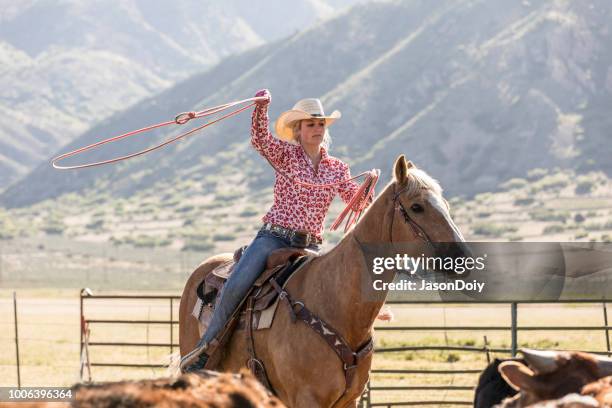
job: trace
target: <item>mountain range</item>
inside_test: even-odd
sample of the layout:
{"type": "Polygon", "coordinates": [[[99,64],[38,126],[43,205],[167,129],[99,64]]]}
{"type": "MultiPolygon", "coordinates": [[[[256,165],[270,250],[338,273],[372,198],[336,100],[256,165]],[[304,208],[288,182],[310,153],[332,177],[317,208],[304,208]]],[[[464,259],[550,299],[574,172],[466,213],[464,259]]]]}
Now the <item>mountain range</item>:
{"type": "MultiPolygon", "coordinates": [[[[610,135],[612,98],[612,4],[605,0],[572,1],[458,0],[407,0],[367,3],[294,34],[227,57],[204,72],[198,73],[163,91],[105,119],[54,153],[64,152],[116,134],[173,118],[175,114],[252,96],[257,89],[268,87],[273,95],[270,110],[273,119],[302,97],[320,97],[328,110],[341,109],[343,116],[332,128],[332,154],[350,162],[354,173],[378,166],[388,180],[393,159],[401,152],[442,182],[449,195],[468,195],[496,189],[503,180],[525,176],[530,169],[562,167],[579,171],[601,170],[612,174],[610,135]]],[[[0,195],[0,203],[8,207],[25,206],[70,192],[97,190],[124,197],[141,190],[162,191],[181,179],[200,182],[202,194],[214,193],[231,185],[249,195],[272,183],[273,173],[249,146],[249,114],[241,114],[155,153],[115,165],[77,171],[55,171],[45,162],[0,195]]],[[[114,144],[78,158],[78,162],[104,159],[144,148],[186,129],[181,128],[114,144]]]]}
{"type": "Polygon", "coordinates": [[[3,90],[0,99],[0,191],[25,174],[59,148],[89,129],[99,121],[171,86],[177,82],[212,66],[223,58],[289,35],[328,17],[356,0],[298,0],[290,2],[275,0],[262,2],[255,7],[245,0],[212,1],[190,0],[165,1],[161,0],[112,0],[90,1],[66,0],[0,0],[0,86],[3,90]]]}

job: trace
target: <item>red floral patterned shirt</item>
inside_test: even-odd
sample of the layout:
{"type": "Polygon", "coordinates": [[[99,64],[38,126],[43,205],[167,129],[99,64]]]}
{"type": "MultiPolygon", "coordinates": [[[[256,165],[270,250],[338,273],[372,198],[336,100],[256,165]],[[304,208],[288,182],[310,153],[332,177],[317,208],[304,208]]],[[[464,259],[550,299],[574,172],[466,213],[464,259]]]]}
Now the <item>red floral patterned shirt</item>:
{"type": "MultiPolygon", "coordinates": [[[[359,186],[355,181],[350,181],[337,186],[329,187],[306,187],[293,182],[277,172],[274,187],[274,201],[272,207],[263,218],[263,222],[273,223],[297,231],[307,231],[321,240],[324,229],[324,222],[331,203],[336,194],[339,193],[344,202],[348,202],[352,198],[359,186]]],[[[321,147],[321,159],[316,172],[312,162],[301,146],[277,139],[270,133],[267,105],[257,105],[252,116],[251,143],[258,151],[279,169],[291,177],[303,182],[315,184],[324,184],[336,182],[351,177],[349,166],[339,159],[329,155],[324,147],[321,147]]]]}

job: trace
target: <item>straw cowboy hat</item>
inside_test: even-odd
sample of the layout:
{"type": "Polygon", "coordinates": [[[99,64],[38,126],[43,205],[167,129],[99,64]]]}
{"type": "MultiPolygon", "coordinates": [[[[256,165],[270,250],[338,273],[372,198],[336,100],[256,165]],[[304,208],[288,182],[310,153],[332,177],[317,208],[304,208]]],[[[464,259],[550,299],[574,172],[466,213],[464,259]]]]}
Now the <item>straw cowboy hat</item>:
{"type": "Polygon", "coordinates": [[[333,111],[329,116],[325,115],[321,101],[316,98],[307,98],[297,102],[292,109],[284,112],[280,115],[275,124],[275,130],[279,139],[292,142],[294,141],[292,128],[295,122],[300,120],[315,119],[325,119],[326,128],[328,127],[336,120],[341,117],[341,113],[337,110],[333,111]]]}

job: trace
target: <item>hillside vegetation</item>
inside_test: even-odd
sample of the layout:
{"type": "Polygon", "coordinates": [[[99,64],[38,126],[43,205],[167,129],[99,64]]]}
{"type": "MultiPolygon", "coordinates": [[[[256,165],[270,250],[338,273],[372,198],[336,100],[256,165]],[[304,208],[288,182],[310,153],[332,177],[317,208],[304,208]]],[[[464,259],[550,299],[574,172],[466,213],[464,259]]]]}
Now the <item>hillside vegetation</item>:
{"type": "MultiPolygon", "coordinates": [[[[230,176],[234,169],[228,169],[228,174],[211,176],[200,182],[186,181],[157,190],[144,190],[128,198],[114,198],[107,194],[89,193],[83,196],[69,194],[25,208],[0,211],[0,261],[2,274],[0,278],[4,285],[53,285],[144,288],[180,288],[191,271],[205,258],[216,253],[232,251],[239,246],[248,244],[261,224],[260,219],[271,204],[272,188],[265,188],[254,194],[248,192],[245,185],[238,182],[239,175],[230,176]]],[[[612,181],[603,174],[594,172],[578,176],[570,171],[534,169],[526,179],[512,179],[500,186],[501,191],[477,195],[474,199],[454,198],[450,200],[453,217],[467,240],[496,241],[612,241],[612,181]]],[[[339,241],[344,233],[326,231],[324,249],[329,249],[339,241]]],[[[342,207],[342,203],[336,199],[327,221],[328,227],[342,207]]]]}

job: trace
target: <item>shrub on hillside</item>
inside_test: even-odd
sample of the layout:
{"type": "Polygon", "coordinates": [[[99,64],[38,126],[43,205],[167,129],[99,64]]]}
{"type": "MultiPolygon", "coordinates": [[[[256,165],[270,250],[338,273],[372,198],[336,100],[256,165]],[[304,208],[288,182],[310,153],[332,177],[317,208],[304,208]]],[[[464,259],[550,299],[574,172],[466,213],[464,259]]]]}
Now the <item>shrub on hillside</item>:
{"type": "Polygon", "coordinates": [[[591,223],[584,225],[585,229],[590,231],[603,230],[612,229],[612,221],[607,221],[609,222],[601,223],[591,223]]]}
{"type": "Polygon", "coordinates": [[[0,208],[0,239],[5,240],[13,239],[16,235],[16,229],[14,224],[8,216],[7,214],[3,213],[0,208]]]}
{"type": "Polygon", "coordinates": [[[163,238],[144,235],[142,234],[135,237],[133,236],[127,236],[122,238],[118,238],[112,235],[109,240],[113,245],[131,245],[137,248],[150,248],[167,246],[171,244],[172,240],[168,238],[163,238]]]}
{"type": "Polygon", "coordinates": [[[584,231],[578,231],[574,236],[575,239],[582,239],[588,237],[588,232],[584,231]]]}
{"type": "Polygon", "coordinates": [[[515,232],[519,229],[517,227],[509,225],[502,225],[491,223],[481,223],[473,226],[472,230],[474,234],[490,237],[499,237],[506,233],[511,232],[515,232]]]}
{"type": "Polygon", "coordinates": [[[215,233],[212,237],[213,241],[233,241],[237,237],[234,233],[228,232],[224,232],[226,233],[215,233]]]}
{"type": "Polygon", "coordinates": [[[526,197],[522,198],[516,198],[513,204],[517,206],[527,206],[533,204],[535,201],[535,199],[531,197],[526,197]]]}
{"type": "Polygon", "coordinates": [[[595,186],[595,182],[589,180],[585,180],[578,183],[575,188],[575,193],[579,195],[582,195],[587,194],[591,192],[595,186]]]}
{"type": "Polygon", "coordinates": [[[576,213],[574,217],[574,222],[579,223],[581,223],[585,221],[586,219],[586,217],[579,213],[576,213]]]}
{"type": "Polygon", "coordinates": [[[0,240],[10,240],[14,238],[15,238],[16,234],[15,231],[11,230],[4,229],[0,229],[0,240]]]}
{"type": "Polygon", "coordinates": [[[563,173],[556,173],[558,174],[549,175],[541,179],[536,182],[532,183],[530,190],[533,192],[548,191],[555,191],[567,186],[569,183],[568,175],[563,173]]]}
{"type": "Polygon", "coordinates": [[[549,169],[538,168],[536,168],[529,171],[528,171],[527,175],[527,179],[531,181],[534,181],[540,179],[548,174],[549,169]]]}
{"type": "Polygon", "coordinates": [[[214,248],[214,243],[208,238],[204,239],[190,238],[185,241],[185,242],[181,250],[184,251],[190,251],[203,252],[211,250],[214,248]]]}
{"type": "Polygon", "coordinates": [[[481,193],[476,195],[474,198],[476,201],[481,203],[490,200],[493,196],[493,194],[489,192],[485,192],[487,193],[481,193]]]}
{"type": "Polygon", "coordinates": [[[104,220],[100,219],[96,220],[95,220],[85,225],[86,228],[92,230],[96,230],[102,228],[103,224],[104,224],[104,220]]]}
{"type": "Polygon", "coordinates": [[[61,219],[57,216],[52,214],[44,220],[41,230],[47,234],[54,235],[62,235],[66,228],[66,226],[61,219]]]}
{"type": "Polygon", "coordinates": [[[243,195],[241,192],[233,190],[228,190],[226,191],[218,191],[216,195],[216,200],[223,202],[235,199],[243,195]]]}
{"type": "Polygon", "coordinates": [[[143,235],[139,235],[133,240],[132,245],[138,248],[152,248],[160,246],[166,246],[170,245],[171,241],[169,239],[143,235]]]}
{"type": "Polygon", "coordinates": [[[501,184],[500,187],[504,190],[508,190],[519,189],[524,187],[528,184],[527,180],[520,178],[513,178],[501,184]]]}
{"type": "Polygon", "coordinates": [[[246,208],[238,214],[241,217],[249,217],[257,215],[260,212],[256,209],[251,207],[248,207],[246,208]]]}
{"type": "Polygon", "coordinates": [[[552,224],[554,225],[549,225],[544,228],[543,230],[543,234],[548,235],[546,234],[551,234],[560,233],[564,231],[565,230],[565,226],[558,224],[552,224]]]}
{"type": "Polygon", "coordinates": [[[529,212],[529,216],[534,220],[539,221],[546,221],[550,222],[552,221],[557,222],[561,222],[565,223],[568,218],[571,217],[569,213],[565,211],[561,212],[555,212],[554,210],[546,209],[540,209],[533,211],[529,212]]]}
{"type": "Polygon", "coordinates": [[[177,212],[182,213],[190,212],[194,210],[196,206],[188,204],[190,205],[184,205],[176,209],[177,212]]]}

